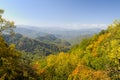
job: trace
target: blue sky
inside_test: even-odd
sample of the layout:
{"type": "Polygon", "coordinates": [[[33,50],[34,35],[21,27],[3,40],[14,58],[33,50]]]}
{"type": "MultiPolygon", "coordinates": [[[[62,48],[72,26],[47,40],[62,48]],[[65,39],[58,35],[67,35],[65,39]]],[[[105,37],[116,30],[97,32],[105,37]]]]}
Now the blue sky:
{"type": "Polygon", "coordinates": [[[4,17],[10,20],[13,20],[17,25],[20,24],[27,25],[44,26],[54,26],[71,27],[86,27],[91,26],[91,27],[107,26],[104,24],[108,24],[112,23],[112,21],[116,19],[120,19],[120,9],[119,11],[120,5],[120,0],[0,0],[0,8],[5,10],[4,17]]]}

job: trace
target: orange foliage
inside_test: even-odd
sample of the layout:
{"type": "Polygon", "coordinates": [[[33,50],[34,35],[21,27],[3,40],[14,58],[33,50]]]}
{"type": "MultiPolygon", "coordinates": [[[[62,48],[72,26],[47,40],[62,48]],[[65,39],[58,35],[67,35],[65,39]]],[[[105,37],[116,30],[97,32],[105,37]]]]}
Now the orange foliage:
{"type": "Polygon", "coordinates": [[[35,70],[37,70],[39,68],[40,64],[35,64],[31,67],[35,70]]]}
{"type": "Polygon", "coordinates": [[[104,71],[98,71],[92,70],[87,67],[83,65],[78,65],[74,71],[73,71],[71,75],[70,73],[68,80],[85,80],[83,79],[88,80],[110,80],[110,78],[108,77],[106,72],[104,71]]]}

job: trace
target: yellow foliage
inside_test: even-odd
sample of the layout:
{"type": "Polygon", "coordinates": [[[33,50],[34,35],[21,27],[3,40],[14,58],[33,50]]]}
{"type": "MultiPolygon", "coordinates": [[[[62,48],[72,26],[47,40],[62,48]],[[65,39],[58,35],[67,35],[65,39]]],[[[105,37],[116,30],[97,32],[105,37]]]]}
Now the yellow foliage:
{"type": "Polygon", "coordinates": [[[106,75],[108,74],[104,71],[95,71],[90,69],[83,65],[81,65],[79,64],[76,68],[72,73],[71,75],[70,73],[68,80],[110,80],[109,76],[106,75]]]}
{"type": "Polygon", "coordinates": [[[97,56],[97,48],[100,44],[100,43],[108,38],[111,34],[112,33],[105,33],[107,34],[103,34],[99,36],[97,40],[90,44],[87,48],[88,49],[92,50],[92,52],[91,52],[93,56],[97,56]]]}
{"type": "Polygon", "coordinates": [[[15,44],[11,44],[9,47],[9,48],[11,51],[15,49],[15,44]]]}
{"type": "Polygon", "coordinates": [[[49,55],[47,58],[47,66],[50,66],[55,64],[56,59],[56,55],[49,55]]]}

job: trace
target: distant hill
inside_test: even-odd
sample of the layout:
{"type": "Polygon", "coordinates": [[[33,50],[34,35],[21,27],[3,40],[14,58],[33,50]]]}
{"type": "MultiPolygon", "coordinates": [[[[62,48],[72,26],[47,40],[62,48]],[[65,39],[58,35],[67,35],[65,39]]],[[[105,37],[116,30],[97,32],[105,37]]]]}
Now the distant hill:
{"type": "Polygon", "coordinates": [[[17,27],[17,29],[16,27],[14,31],[17,33],[19,33],[27,37],[31,38],[35,38],[39,36],[43,36],[47,34],[48,33],[38,31],[38,29],[37,29],[32,28],[34,29],[30,28],[23,27],[25,28],[21,27],[17,27]]]}
{"type": "Polygon", "coordinates": [[[31,26],[21,25],[17,25],[17,28],[15,30],[16,33],[19,33],[30,38],[34,38],[34,39],[39,37],[42,36],[50,35],[51,34],[55,36],[56,37],[60,38],[60,39],[69,41],[72,45],[73,44],[80,42],[81,40],[82,39],[87,36],[89,36],[87,37],[91,36],[96,33],[100,32],[102,29],[100,28],[91,28],[87,29],[89,28],[77,29],[72,29],[62,28],[58,27],[60,28],[56,27],[39,27],[31,26]]]}
{"type": "Polygon", "coordinates": [[[70,46],[70,43],[64,40],[58,38],[51,34],[48,34],[44,36],[40,36],[34,39],[47,43],[55,44],[61,46],[70,46]]]}
{"type": "Polygon", "coordinates": [[[3,36],[5,40],[8,44],[14,43],[16,45],[16,49],[21,50],[26,52],[37,53],[41,54],[42,55],[48,55],[52,53],[57,53],[62,51],[65,52],[68,50],[69,50],[70,43],[66,42],[64,42],[68,44],[67,45],[63,43],[61,39],[59,39],[52,35],[42,36],[44,37],[39,37],[35,39],[29,38],[17,33],[13,36],[7,35],[3,35],[3,36]],[[56,42],[54,41],[56,38],[56,42]],[[57,40],[59,40],[58,42],[57,44],[57,40]]]}

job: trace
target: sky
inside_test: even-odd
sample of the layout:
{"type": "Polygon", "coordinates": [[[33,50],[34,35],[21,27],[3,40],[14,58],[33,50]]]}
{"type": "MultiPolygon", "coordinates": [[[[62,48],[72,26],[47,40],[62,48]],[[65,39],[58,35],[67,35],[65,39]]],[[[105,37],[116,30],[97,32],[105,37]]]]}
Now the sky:
{"type": "Polygon", "coordinates": [[[16,25],[24,25],[41,26],[48,26],[53,27],[51,26],[64,27],[76,28],[87,27],[105,27],[109,24],[110,24],[116,19],[120,19],[120,9],[119,11],[120,5],[120,0],[0,0],[0,9],[4,9],[5,11],[5,13],[3,15],[4,18],[14,21],[16,25]]]}

